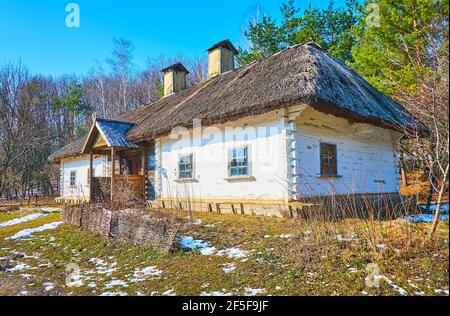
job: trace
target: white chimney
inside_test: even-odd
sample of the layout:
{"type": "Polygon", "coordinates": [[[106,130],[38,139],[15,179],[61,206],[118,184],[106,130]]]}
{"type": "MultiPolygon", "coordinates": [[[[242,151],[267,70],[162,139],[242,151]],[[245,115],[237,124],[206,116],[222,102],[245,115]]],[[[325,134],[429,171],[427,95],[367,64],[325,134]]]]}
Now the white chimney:
{"type": "Polygon", "coordinates": [[[214,77],[228,71],[233,70],[235,66],[234,62],[234,58],[239,52],[233,45],[230,40],[224,40],[214,45],[207,50],[209,55],[208,58],[208,78],[214,77]]]}
{"type": "Polygon", "coordinates": [[[164,79],[164,96],[168,96],[183,90],[187,88],[187,82],[186,77],[189,72],[181,63],[177,63],[172,65],[161,70],[164,75],[163,81],[164,79]]]}

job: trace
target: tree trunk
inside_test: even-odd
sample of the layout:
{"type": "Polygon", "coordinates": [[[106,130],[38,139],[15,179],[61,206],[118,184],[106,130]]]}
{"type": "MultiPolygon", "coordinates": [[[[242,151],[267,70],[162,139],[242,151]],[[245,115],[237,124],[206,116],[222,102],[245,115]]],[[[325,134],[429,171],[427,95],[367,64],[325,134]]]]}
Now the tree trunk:
{"type": "Polygon", "coordinates": [[[449,172],[449,164],[447,164],[446,170],[444,176],[441,186],[437,202],[435,214],[432,226],[430,230],[429,237],[430,240],[433,236],[437,228],[437,226],[439,222],[440,216],[440,212],[442,200],[445,190],[445,188],[449,172]]]}
{"type": "Polygon", "coordinates": [[[403,151],[400,151],[400,167],[401,179],[404,186],[408,186],[408,180],[406,174],[405,167],[404,156],[403,151]]]}
{"type": "Polygon", "coordinates": [[[436,182],[436,177],[433,171],[430,171],[429,182],[430,187],[429,188],[429,193],[427,198],[426,211],[426,212],[430,212],[431,204],[435,188],[436,182]]]}

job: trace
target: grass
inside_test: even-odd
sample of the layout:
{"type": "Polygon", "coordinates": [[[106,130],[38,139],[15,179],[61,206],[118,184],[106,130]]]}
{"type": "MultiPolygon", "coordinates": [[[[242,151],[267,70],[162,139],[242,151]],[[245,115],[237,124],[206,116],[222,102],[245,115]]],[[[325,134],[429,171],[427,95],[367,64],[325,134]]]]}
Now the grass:
{"type": "MultiPolygon", "coordinates": [[[[448,273],[449,261],[448,236],[449,232],[448,223],[441,223],[434,240],[430,242],[424,241],[429,225],[423,224],[408,225],[401,221],[369,222],[352,219],[334,223],[297,221],[263,217],[197,213],[193,215],[198,223],[187,228],[182,234],[209,242],[219,250],[236,247],[248,253],[247,258],[229,258],[225,256],[205,256],[197,251],[186,253],[181,250],[172,254],[157,253],[149,247],[139,247],[108,240],[84,230],[65,225],[56,229],[34,234],[33,238],[15,241],[4,239],[22,230],[61,220],[59,214],[51,214],[38,220],[0,229],[0,257],[7,257],[16,252],[25,253],[27,257],[13,260],[13,264],[25,263],[29,266],[27,270],[11,272],[0,271],[0,295],[17,295],[25,290],[27,295],[99,295],[106,292],[119,293],[130,295],[161,295],[170,290],[178,295],[198,295],[215,291],[240,295],[249,294],[249,289],[265,290],[259,295],[400,295],[399,287],[409,295],[448,295],[448,273]],[[68,264],[76,264],[81,270],[83,284],[78,287],[67,287],[66,282],[68,264]],[[379,287],[366,287],[367,265],[377,263],[381,274],[379,287]],[[162,272],[160,277],[146,276],[144,281],[130,282],[134,272],[150,266],[162,272]],[[113,280],[125,281],[127,286],[106,287],[113,280]],[[230,264],[236,268],[227,274],[223,270],[224,264],[230,264]],[[105,262],[99,266],[89,260],[93,258],[101,259],[105,262]],[[52,282],[54,289],[44,290],[52,282]],[[100,273],[110,269],[110,275],[100,273]]],[[[0,214],[0,223],[36,211],[32,209],[8,214],[0,214]]]]}

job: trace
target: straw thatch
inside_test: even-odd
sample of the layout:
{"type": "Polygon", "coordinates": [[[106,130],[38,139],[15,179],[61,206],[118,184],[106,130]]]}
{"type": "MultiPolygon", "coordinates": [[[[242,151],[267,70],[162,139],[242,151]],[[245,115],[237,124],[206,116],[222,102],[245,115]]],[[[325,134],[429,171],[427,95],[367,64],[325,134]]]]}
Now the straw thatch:
{"type": "Polygon", "coordinates": [[[57,162],[61,160],[62,159],[71,158],[75,158],[81,155],[82,150],[87,138],[87,135],[85,135],[71,143],[54,152],[50,155],[49,160],[53,162],[57,162]]]}
{"type": "MultiPolygon", "coordinates": [[[[116,120],[135,123],[135,127],[130,130],[127,137],[130,141],[137,142],[151,139],[168,134],[176,126],[192,127],[193,119],[201,119],[204,126],[221,123],[282,108],[299,103],[305,103],[320,111],[349,119],[355,122],[362,122],[393,129],[411,128],[417,121],[400,105],[373,87],[369,83],[339,60],[331,56],[314,42],[294,46],[272,56],[220,75],[190,88],[119,116],[116,120]]],[[[72,148],[61,152],[76,150],[72,148]]]]}

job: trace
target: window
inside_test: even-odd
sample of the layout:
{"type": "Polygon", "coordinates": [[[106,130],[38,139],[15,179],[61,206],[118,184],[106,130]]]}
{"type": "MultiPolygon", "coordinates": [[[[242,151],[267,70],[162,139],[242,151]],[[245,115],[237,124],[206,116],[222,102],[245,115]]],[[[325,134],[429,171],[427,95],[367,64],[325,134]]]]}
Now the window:
{"type": "Polygon", "coordinates": [[[187,155],[180,157],[179,164],[179,179],[193,179],[193,155],[191,154],[192,155],[187,155]]]}
{"type": "Polygon", "coordinates": [[[230,177],[249,176],[249,166],[248,151],[248,147],[243,147],[241,148],[233,148],[229,153],[228,172],[230,177]]]}
{"type": "Polygon", "coordinates": [[[322,176],[337,176],[337,149],[336,145],[332,144],[321,143],[320,148],[321,175],[322,176]]]}
{"type": "Polygon", "coordinates": [[[76,171],[71,171],[70,174],[70,186],[74,187],[75,185],[76,187],[76,171]]]}

